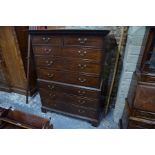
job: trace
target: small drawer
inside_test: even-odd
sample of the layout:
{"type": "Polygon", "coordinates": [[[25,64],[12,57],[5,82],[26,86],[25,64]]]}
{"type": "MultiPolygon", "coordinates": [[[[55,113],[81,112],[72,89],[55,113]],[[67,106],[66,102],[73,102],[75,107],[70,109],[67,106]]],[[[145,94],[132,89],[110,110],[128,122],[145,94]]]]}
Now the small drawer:
{"type": "Polygon", "coordinates": [[[51,58],[43,56],[41,57],[39,56],[38,58],[36,55],[35,60],[36,67],[40,68],[38,67],[48,67],[50,69],[55,69],[53,68],[57,69],[61,69],[63,67],[61,61],[62,63],[61,59],[58,59],[54,57],[49,57],[51,58]]]}
{"type": "Polygon", "coordinates": [[[147,84],[142,83],[144,84],[140,84],[137,86],[136,93],[134,103],[134,108],[141,110],[152,112],[155,112],[155,87],[150,85],[146,83],[147,84]]]}
{"type": "Polygon", "coordinates": [[[104,38],[101,36],[88,36],[80,35],[82,36],[75,35],[71,35],[73,36],[64,36],[64,45],[67,46],[86,46],[90,47],[103,48],[104,46],[104,38]]]}
{"type": "Polygon", "coordinates": [[[96,88],[100,88],[101,84],[101,79],[97,76],[88,75],[80,73],[70,72],[66,71],[62,71],[46,69],[37,69],[38,78],[41,79],[52,81],[54,81],[66,83],[78,85],[91,87],[96,88]]]}
{"type": "Polygon", "coordinates": [[[97,89],[89,89],[78,87],[71,86],[54,83],[48,82],[39,81],[39,86],[41,89],[50,91],[53,90],[56,92],[64,93],[69,94],[75,95],[83,97],[93,98],[96,99],[100,99],[101,95],[101,91],[97,89]]]}
{"type": "Polygon", "coordinates": [[[103,60],[104,52],[102,49],[84,48],[76,47],[78,48],[72,47],[65,47],[62,49],[63,51],[62,53],[64,57],[78,58],[83,59],[94,60],[92,61],[101,62],[103,60]]]}
{"type": "Polygon", "coordinates": [[[61,48],[60,47],[46,46],[33,46],[33,52],[35,56],[48,56],[52,57],[57,56],[61,56],[61,48]]]}
{"type": "Polygon", "coordinates": [[[53,36],[47,35],[44,35],[40,36],[32,36],[32,44],[35,44],[33,45],[38,44],[46,44],[54,46],[61,46],[62,44],[62,38],[59,36],[53,36]]]}
{"type": "Polygon", "coordinates": [[[73,65],[69,65],[72,67],[68,70],[74,71],[86,73],[95,74],[99,76],[101,75],[102,71],[102,66],[98,64],[89,62],[83,60],[81,61],[74,61],[74,63],[69,63],[73,65]]]}

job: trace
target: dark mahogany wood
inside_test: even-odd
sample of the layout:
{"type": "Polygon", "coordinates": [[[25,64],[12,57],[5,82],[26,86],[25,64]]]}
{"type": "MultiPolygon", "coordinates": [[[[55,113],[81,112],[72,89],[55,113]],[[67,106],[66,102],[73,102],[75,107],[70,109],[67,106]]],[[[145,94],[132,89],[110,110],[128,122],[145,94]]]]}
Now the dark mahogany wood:
{"type": "Polygon", "coordinates": [[[103,61],[104,52],[103,49],[88,48],[82,47],[64,47],[62,50],[62,55],[65,57],[77,58],[82,59],[91,60],[95,62],[99,62],[98,63],[103,61]]]}
{"type": "Polygon", "coordinates": [[[153,112],[145,111],[137,109],[133,109],[132,112],[132,116],[140,118],[149,119],[153,120],[154,118],[155,120],[155,113],[153,112]]]}
{"type": "Polygon", "coordinates": [[[24,112],[10,108],[8,109],[0,108],[0,128],[3,129],[44,129],[53,128],[53,125],[50,125],[50,123],[48,119],[43,118],[39,116],[34,115],[24,112]]]}
{"type": "Polygon", "coordinates": [[[58,81],[60,82],[73,84],[78,85],[90,87],[97,88],[101,88],[101,81],[99,77],[95,75],[87,74],[83,73],[79,73],[68,71],[62,71],[58,70],[41,68],[42,69],[37,69],[38,78],[40,79],[44,79],[50,81],[58,81]]]}
{"type": "Polygon", "coordinates": [[[41,36],[32,36],[32,44],[49,44],[53,46],[61,46],[62,44],[62,37],[57,36],[53,36],[49,35],[48,36],[44,35],[39,35],[41,36]]]}
{"type": "Polygon", "coordinates": [[[104,69],[106,54],[106,40],[105,36],[109,33],[109,31],[101,30],[40,30],[31,30],[30,34],[32,38],[32,42],[33,52],[35,56],[35,65],[37,70],[37,74],[38,80],[42,103],[42,111],[52,111],[87,120],[88,121],[95,125],[98,125],[100,118],[103,105],[104,104],[103,97],[106,91],[101,88],[105,88],[106,82],[104,74],[104,69]]]}
{"type": "Polygon", "coordinates": [[[38,83],[39,81],[39,87],[42,89],[49,90],[53,90],[57,92],[63,93],[65,92],[67,94],[75,95],[83,97],[94,98],[94,99],[98,98],[97,99],[101,97],[101,90],[99,89],[84,87],[79,86],[79,87],[71,85],[62,84],[61,82],[61,84],[56,82],[48,82],[40,81],[39,79],[38,83]]]}
{"type": "Polygon", "coordinates": [[[135,109],[136,108],[140,110],[143,110],[153,112],[155,112],[155,85],[148,83],[146,83],[142,82],[144,83],[139,83],[136,90],[136,94],[133,105],[135,109]]]}
{"type": "Polygon", "coordinates": [[[38,45],[34,46],[36,45],[33,46],[33,51],[35,56],[45,56],[49,57],[60,56],[62,55],[62,52],[61,47],[57,47],[53,46],[41,45],[42,46],[38,45]]]}
{"type": "Polygon", "coordinates": [[[54,69],[61,70],[63,67],[63,70],[78,72],[88,73],[93,74],[100,75],[102,71],[102,67],[101,65],[87,60],[79,59],[74,59],[58,57],[35,57],[36,67],[39,68],[45,67],[49,69],[54,69]]]}
{"type": "Polygon", "coordinates": [[[68,94],[64,93],[61,93],[57,91],[51,90],[47,90],[40,88],[40,92],[41,96],[44,96],[46,100],[47,97],[48,99],[49,97],[49,99],[52,103],[54,102],[58,103],[56,102],[60,103],[58,102],[65,102],[67,104],[74,105],[78,105],[80,107],[84,107],[90,109],[94,109],[94,110],[98,108],[99,108],[100,102],[100,100],[99,99],[95,99],[84,97],[79,96],[75,95],[68,94]]]}
{"type": "Polygon", "coordinates": [[[141,81],[153,83],[155,83],[155,74],[145,73],[141,73],[140,78],[139,76],[140,80],[141,81]]]}
{"type": "Polygon", "coordinates": [[[131,129],[155,129],[155,121],[154,120],[150,120],[136,117],[130,117],[129,119],[129,123],[128,128],[131,129]]]}
{"type": "Polygon", "coordinates": [[[71,30],[73,29],[60,29],[62,30],[58,29],[54,29],[56,30],[29,30],[29,33],[32,35],[47,35],[45,36],[50,35],[54,35],[52,36],[59,35],[76,35],[74,34],[79,35],[88,35],[93,36],[91,35],[96,36],[100,36],[104,37],[111,31],[107,30],[91,30],[77,29],[71,30]]]}
{"type": "Polygon", "coordinates": [[[51,57],[58,56],[60,57],[61,56],[69,58],[74,58],[78,59],[77,58],[86,60],[90,60],[95,62],[99,62],[98,63],[102,61],[103,51],[100,49],[89,48],[79,47],[64,47],[64,48],[52,46],[42,45],[37,45],[35,46],[34,44],[33,49],[34,53],[36,56],[40,56],[42,55],[51,57]]]}
{"type": "Polygon", "coordinates": [[[79,35],[73,35],[71,36],[64,36],[64,46],[81,46],[81,45],[86,47],[90,47],[103,48],[104,46],[104,38],[101,36],[95,36],[79,35]]]}
{"type": "Polygon", "coordinates": [[[72,114],[73,115],[79,115],[85,117],[89,117],[91,119],[95,119],[97,123],[97,121],[99,116],[99,113],[95,110],[93,110],[86,108],[81,107],[74,104],[67,104],[64,102],[62,102],[58,101],[60,102],[53,101],[53,102],[49,99],[43,99],[43,106],[50,108],[51,108],[52,112],[54,108],[55,109],[61,111],[67,112],[72,114]]]}

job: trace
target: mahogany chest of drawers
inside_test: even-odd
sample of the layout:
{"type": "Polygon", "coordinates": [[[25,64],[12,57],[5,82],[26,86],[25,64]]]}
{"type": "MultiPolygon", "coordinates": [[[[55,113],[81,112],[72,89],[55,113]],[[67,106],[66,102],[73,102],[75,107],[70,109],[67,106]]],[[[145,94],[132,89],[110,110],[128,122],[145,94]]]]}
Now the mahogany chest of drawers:
{"type": "Polygon", "coordinates": [[[145,82],[138,82],[135,87],[135,88],[134,92],[130,92],[134,94],[132,95],[128,95],[128,98],[126,99],[126,103],[123,116],[122,119],[122,128],[139,129],[144,129],[151,128],[155,129],[155,85],[151,83],[145,82]]]}
{"type": "Polygon", "coordinates": [[[30,32],[31,40],[37,73],[37,78],[42,104],[42,111],[52,111],[83,119],[88,121],[95,125],[99,124],[101,108],[103,105],[103,100],[104,92],[103,88],[106,83],[104,76],[104,67],[106,55],[105,49],[106,45],[106,41],[105,36],[110,32],[103,30],[31,30],[30,32]]]}
{"type": "Polygon", "coordinates": [[[149,28],[148,34],[146,40],[144,51],[140,68],[136,70],[136,71],[133,77],[129,91],[126,102],[126,104],[123,115],[122,120],[122,124],[123,128],[134,128],[143,129],[148,128],[155,129],[155,28],[153,28],[155,27],[149,28]]]}

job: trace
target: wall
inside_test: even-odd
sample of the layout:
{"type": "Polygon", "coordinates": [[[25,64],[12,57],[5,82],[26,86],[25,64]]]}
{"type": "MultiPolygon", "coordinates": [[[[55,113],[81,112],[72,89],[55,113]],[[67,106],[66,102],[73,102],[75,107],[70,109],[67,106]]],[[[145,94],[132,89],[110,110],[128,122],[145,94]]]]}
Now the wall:
{"type": "Polygon", "coordinates": [[[129,88],[133,73],[136,69],[137,67],[137,63],[138,65],[140,64],[140,60],[142,56],[144,48],[145,41],[144,38],[146,38],[146,27],[139,27],[135,26],[133,27],[129,27],[125,51],[123,62],[122,72],[121,73],[118,91],[117,94],[116,102],[114,112],[114,120],[117,124],[122,115],[125,103],[125,99],[127,96],[129,88]]]}

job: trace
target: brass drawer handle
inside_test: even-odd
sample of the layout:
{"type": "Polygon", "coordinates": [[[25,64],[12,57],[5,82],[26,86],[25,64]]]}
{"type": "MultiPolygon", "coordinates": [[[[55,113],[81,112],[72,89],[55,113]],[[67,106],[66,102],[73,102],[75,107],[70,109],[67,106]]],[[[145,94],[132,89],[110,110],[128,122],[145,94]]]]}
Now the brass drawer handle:
{"type": "Polygon", "coordinates": [[[48,77],[50,78],[54,76],[54,74],[52,74],[48,73],[48,77]]]}
{"type": "Polygon", "coordinates": [[[53,64],[53,61],[48,61],[47,59],[46,63],[48,67],[49,66],[53,64]]]}
{"type": "Polygon", "coordinates": [[[78,38],[79,43],[84,44],[87,40],[87,38],[78,38]]]}
{"type": "Polygon", "coordinates": [[[84,100],[78,100],[79,105],[80,104],[83,104],[87,102],[84,100]]]}
{"type": "Polygon", "coordinates": [[[82,53],[82,51],[78,51],[79,55],[83,57],[84,56],[87,54],[87,51],[83,51],[82,53]]]}
{"type": "Polygon", "coordinates": [[[80,67],[80,69],[83,69],[87,67],[87,65],[85,64],[78,64],[78,67],[80,67]]]}
{"type": "Polygon", "coordinates": [[[87,93],[84,91],[79,90],[79,92],[78,90],[79,95],[83,95],[87,93]]]}
{"type": "Polygon", "coordinates": [[[85,111],[80,109],[78,109],[78,112],[81,113],[85,113],[85,111]]]}
{"type": "Polygon", "coordinates": [[[52,98],[55,98],[56,96],[56,95],[51,93],[48,95],[52,98]]]}
{"type": "Polygon", "coordinates": [[[50,86],[52,85],[48,85],[48,87],[51,91],[52,90],[56,87],[54,85],[50,86]]]}
{"type": "Polygon", "coordinates": [[[82,83],[86,82],[87,80],[86,79],[78,78],[78,80],[82,83]]]}
{"type": "Polygon", "coordinates": [[[52,39],[49,37],[43,37],[42,40],[46,42],[50,42],[48,41],[52,39]]]}
{"type": "Polygon", "coordinates": [[[45,48],[44,50],[46,54],[48,54],[53,50],[51,49],[47,49],[45,48]]]}

